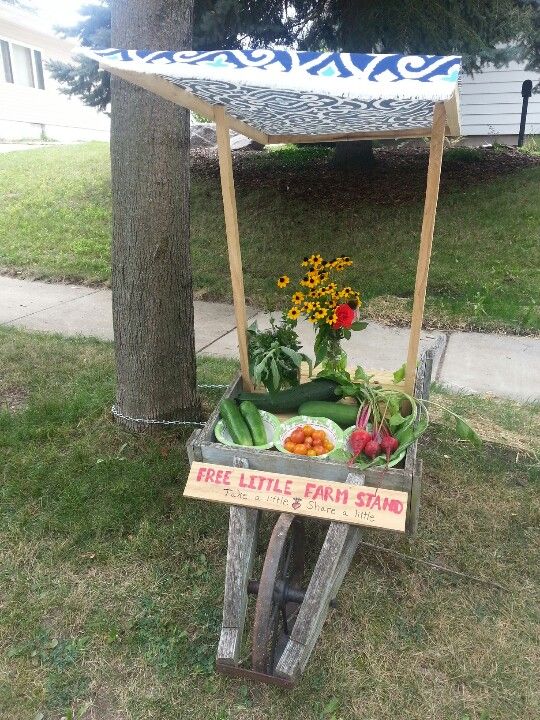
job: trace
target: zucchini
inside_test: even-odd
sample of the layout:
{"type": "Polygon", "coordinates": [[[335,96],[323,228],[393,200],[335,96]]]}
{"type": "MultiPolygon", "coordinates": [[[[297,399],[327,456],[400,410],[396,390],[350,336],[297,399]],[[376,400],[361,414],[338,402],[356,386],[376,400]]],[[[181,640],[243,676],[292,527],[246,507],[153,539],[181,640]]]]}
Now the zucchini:
{"type": "Polygon", "coordinates": [[[267,444],[267,439],[266,430],[258,408],[250,401],[245,400],[240,405],[240,411],[250,431],[254,446],[259,446],[267,444]]]}
{"type": "Polygon", "coordinates": [[[239,394],[238,399],[241,402],[248,400],[252,402],[257,408],[273,412],[283,412],[294,411],[306,401],[323,400],[337,402],[338,398],[335,393],[335,389],[340,386],[332,380],[321,379],[302,384],[288,389],[273,393],[248,393],[244,392],[239,394]]]}
{"type": "Polygon", "coordinates": [[[305,415],[311,417],[320,417],[327,418],[339,425],[345,428],[355,424],[358,411],[358,404],[352,404],[336,403],[324,401],[309,401],[302,404],[298,410],[298,415],[305,415]]]}
{"type": "Polygon", "coordinates": [[[220,415],[234,443],[243,446],[252,446],[253,443],[250,431],[236,403],[230,399],[221,400],[220,407],[220,415]]]}

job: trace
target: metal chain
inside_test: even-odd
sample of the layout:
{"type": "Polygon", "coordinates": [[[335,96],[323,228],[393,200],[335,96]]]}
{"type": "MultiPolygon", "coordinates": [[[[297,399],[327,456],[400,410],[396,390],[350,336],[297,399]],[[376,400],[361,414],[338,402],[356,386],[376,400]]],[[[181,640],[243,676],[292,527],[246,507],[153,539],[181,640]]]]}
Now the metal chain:
{"type": "MultiPolygon", "coordinates": [[[[205,423],[192,420],[185,421],[177,420],[163,420],[144,418],[136,418],[124,415],[114,404],[111,408],[111,412],[113,416],[127,421],[140,424],[169,426],[174,425],[193,425],[201,427],[204,427],[205,423]]],[[[201,384],[196,387],[203,388],[225,388],[229,386],[222,384],[201,384]]]]}

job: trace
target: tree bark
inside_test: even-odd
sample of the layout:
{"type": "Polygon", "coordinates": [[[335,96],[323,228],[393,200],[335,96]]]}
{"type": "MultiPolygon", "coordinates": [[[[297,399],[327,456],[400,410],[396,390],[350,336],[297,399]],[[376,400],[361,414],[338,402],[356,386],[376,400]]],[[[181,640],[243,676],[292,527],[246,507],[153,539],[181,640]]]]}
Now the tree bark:
{"type": "Polygon", "coordinates": [[[373,151],[373,142],[369,140],[363,140],[359,141],[349,141],[336,143],[332,161],[335,166],[342,169],[356,170],[360,170],[372,168],[375,164],[375,159],[373,151]]]}
{"type": "MultiPolygon", "coordinates": [[[[187,111],[144,90],[112,76],[111,153],[113,216],[112,272],[113,316],[117,376],[116,407],[123,415],[133,418],[168,420],[188,420],[199,414],[199,405],[197,397],[191,264],[189,238],[189,115],[187,111]]],[[[112,43],[113,47],[180,50],[191,48],[193,0],[112,0],[112,43]]],[[[121,419],[122,425],[136,429],[146,429],[146,425],[121,419]]]]}

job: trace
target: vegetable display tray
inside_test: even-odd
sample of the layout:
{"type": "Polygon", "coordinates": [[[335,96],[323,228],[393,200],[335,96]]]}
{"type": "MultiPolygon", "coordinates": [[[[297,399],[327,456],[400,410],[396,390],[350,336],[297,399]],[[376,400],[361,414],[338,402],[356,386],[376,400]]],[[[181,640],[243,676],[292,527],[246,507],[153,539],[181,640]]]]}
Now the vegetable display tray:
{"type": "MultiPolygon", "coordinates": [[[[219,407],[216,407],[203,428],[194,431],[188,441],[187,448],[190,462],[196,461],[213,463],[234,467],[239,460],[245,462],[250,469],[270,472],[274,472],[337,482],[345,482],[352,469],[344,462],[338,462],[323,458],[314,458],[280,453],[274,449],[264,450],[253,447],[230,447],[218,442],[215,437],[215,427],[219,419],[219,407]]],[[[402,491],[408,493],[408,504],[406,532],[410,535],[415,534],[418,522],[420,490],[422,471],[422,463],[417,457],[417,444],[415,441],[407,450],[402,468],[373,467],[361,471],[367,486],[402,491]]],[[[417,371],[415,393],[419,397],[427,397],[429,390],[433,353],[428,350],[421,358],[417,371]]],[[[234,398],[243,390],[242,377],[238,375],[224,393],[223,398],[234,398]]]]}

